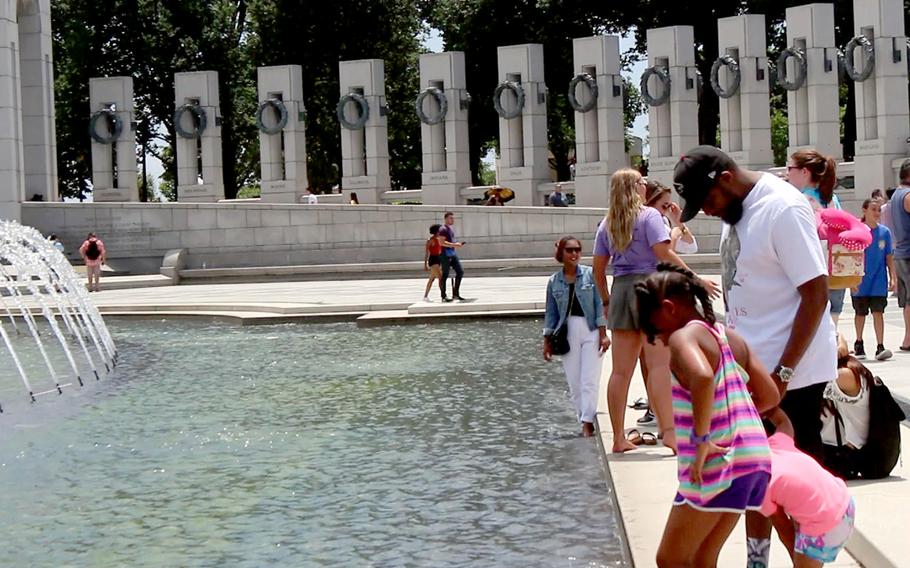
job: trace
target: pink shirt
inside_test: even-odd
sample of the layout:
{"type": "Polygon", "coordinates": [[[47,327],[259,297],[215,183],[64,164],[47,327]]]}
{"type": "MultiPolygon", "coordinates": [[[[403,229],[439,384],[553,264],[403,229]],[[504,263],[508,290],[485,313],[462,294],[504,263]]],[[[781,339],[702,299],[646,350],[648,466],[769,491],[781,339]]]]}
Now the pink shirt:
{"type": "Polygon", "coordinates": [[[779,507],[799,525],[799,531],[809,536],[820,536],[832,529],[842,520],[850,501],[850,496],[843,481],[828,472],[811,457],[801,452],[795,447],[793,439],[783,433],[777,433],[769,438],[772,468],[771,479],[760,511],[765,517],[775,513],[779,507]]]}
{"type": "Polygon", "coordinates": [[[97,259],[92,260],[85,257],[85,253],[89,245],[89,240],[84,241],[79,250],[84,259],[86,266],[100,266],[105,256],[105,250],[103,242],[99,239],[96,238],[97,245],[100,253],[97,259]]]}

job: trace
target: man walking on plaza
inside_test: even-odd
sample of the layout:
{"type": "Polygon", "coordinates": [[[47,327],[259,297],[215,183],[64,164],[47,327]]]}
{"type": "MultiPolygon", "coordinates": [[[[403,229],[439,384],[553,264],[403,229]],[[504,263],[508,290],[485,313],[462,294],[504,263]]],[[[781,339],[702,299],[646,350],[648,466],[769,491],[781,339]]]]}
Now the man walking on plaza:
{"type": "Polygon", "coordinates": [[[893,253],[898,279],[897,293],[899,306],[903,309],[903,317],[905,334],[900,347],[900,351],[910,351],[910,303],[908,299],[910,295],[910,159],[906,159],[901,165],[899,172],[901,184],[894,192],[891,198],[889,210],[891,219],[894,242],[894,248],[893,253]]]}
{"type": "Polygon", "coordinates": [[[443,255],[441,256],[442,276],[442,280],[440,285],[442,296],[442,301],[447,302],[454,300],[465,301],[460,295],[460,287],[464,272],[461,266],[457,251],[465,243],[457,241],[453,226],[455,222],[454,212],[446,212],[444,216],[444,224],[440,229],[438,235],[442,237],[443,255]],[[452,293],[453,293],[452,299],[447,297],[447,286],[450,270],[455,270],[455,280],[452,293]]]}
{"type": "MultiPolygon", "coordinates": [[[[699,146],[686,153],[675,166],[674,179],[677,192],[686,201],[681,221],[690,221],[700,210],[724,221],[721,244],[722,275],[727,325],[738,332],[772,374],[779,387],[787,389],[780,405],[793,424],[796,446],[820,460],[823,450],[820,413],[826,383],[836,378],[836,342],[834,325],[828,314],[827,265],[817,233],[815,216],[808,200],[794,186],[771,174],[742,169],[725,153],[713,146],[699,146]]],[[[749,541],[750,566],[766,566],[771,525],[763,518],[746,516],[749,541]]]]}

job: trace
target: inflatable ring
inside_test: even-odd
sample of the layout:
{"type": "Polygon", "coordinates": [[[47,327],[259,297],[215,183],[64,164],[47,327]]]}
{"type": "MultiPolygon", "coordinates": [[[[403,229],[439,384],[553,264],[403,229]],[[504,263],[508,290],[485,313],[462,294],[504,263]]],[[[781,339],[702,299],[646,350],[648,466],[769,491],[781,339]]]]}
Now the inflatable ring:
{"type": "Polygon", "coordinates": [[[649,106],[660,106],[668,102],[670,96],[671,80],[667,69],[659,66],[647,67],[643,73],[640,82],[640,90],[642,98],[649,106]],[[648,86],[649,79],[653,76],[656,76],[661,84],[661,95],[658,97],[653,97],[650,92],[648,86]]]}
{"type": "Polygon", "coordinates": [[[726,54],[717,58],[712,66],[710,74],[710,84],[715,93],[722,99],[726,99],[732,97],[738,92],[741,81],[741,73],[738,61],[731,56],[726,54]],[[719,82],[719,71],[722,66],[726,66],[731,76],[731,81],[728,89],[724,89],[719,82]]]}
{"type": "Polygon", "coordinates": [[[177,108],[174,114],[173,119],[176,132],[180,137],[192,139],[201,137],[207,126],[207,115],[200,105],[195,104],[184,104],[177,108]],[[181,123],[183,116],[186,112],[190,112],[193,118],[194,130],[188,130],[184,129],[181,123]]]}
{"type": "Polygon", "coordinates": [[[112,144],[120,137],[123,127],[123,122],[112,109],[107,108],[95,112],[91,115],[89,123],[89,133],[93,141],[102,144],[112,144]],[[103,135],[99,133],[97,128],[98,120],[105,119],[108,129],[108,135],[103,135]]]}
{"type": "Polygon", "coordinates": [[[288,122],[288,111],[286,106],[281,99],[274,98],[270,98],[260,104],[255,117],[257,126],[260,132],[269,135],[277,134],[282,131],[288,122]],[[277,124],[272,127],[267,127],[263,120],[264,112],[269,108],[274,109],[278,117],[277,124]]]}
{"type": "Polygon", "coordinates": [[[827,243],[827,251],[829,275],[828,282],[830,289],[842,289],[857,286],[862,281],[864,266],[864,251],[872,242],[872,235],[870,229],[858,219],[848,212],[840,210],[819,208],[816,213],[816,220],[819,238],[827,243]]]}
{"type": "Polygon", "coordinates": [[[494,89],[493,100],[494,108],[499,116],[504,119],[511,119],[519,116],[524,106],[525,98],[525,93],[523,88],[520,83],[509,81],[503,81],[494,89]],[[505,90],[509,90],[513,92],[518,100],[515,111],[507,111],[502,107],[501,96],[505,90]]]}
{"type": "Polygon", "coordinates": [[[856,82],[862,82],[869,78],[874,70],[875,60],[875,56],[874,47],[867,37],[860,35],[851,39],[847,44],[844,51],[844,68],[846,73],[849,78],[856,82]],[[862,72],[857,73],[855,67],[854,52],[857,47],[862,47],[863,55],[863,65],[862,72]]]}
{"type": "Polygon", "coordinates": [[[786,90],[791,91],[795,91],[801,88],[805,84],[807,76],[807,61],[803,51],[795,47],[791,47],[782,51],[777,60],[776,68],[777,82],[786,90]],[[797,63],[796,68],[796,76],[792,80],[787,78],[786,66],[787,60],[792,57],[796,59],[797,63]]]}
{"type": "Polygon", "coordinates": [[[369,119],[370,111],[370,107],[368,102],[364,96],[355,92],[351,92],[341,97],[338,102],[336,108],[336,114],[342,127],[351,130],[358,130],[363,129],[369,119]],[[350,102],[355,103],[359,109],[359,115],[357,119],[352,122],[347,119],[344,112],[346,105],[350,102]]]}
{"type": "Polygon", "coordinates": [[[577,112],[584,113],[594,109],[596,105],[598,96],[598,88],[596,80],[593,76],[588,73],[579,73],[573,77],[569,84],[568,91],[568,100],[571,107],[577,112]],[[591,96],[590,100],[584,105],[578,102],[576,94],[576,86],[582,82],[587,86],[591,96]]]}
{"type": "Polygon", "coordinates": [[[415,101],[415,110],[418,117],[421,122],[428,125],[434,125],[443,121],[447,113],[448,107],[447,99],[443,91],[435,87],[428,87],[419,93],[415,101]],[[423,110],[423,102],[428,96],[432,96],[436,101],[439,106],[439,110],[436,115],[429,117],[423,110]]]}
{"type": "Polygon", "coordinates": [[[819,208],[816,212],[816,221],[820,240],[827,240],[830,245],[841,245],[852,251],[861,251],[871,244],[872,236],[869,228],[853,215],[846,211],[830,208],[819,208]]]}

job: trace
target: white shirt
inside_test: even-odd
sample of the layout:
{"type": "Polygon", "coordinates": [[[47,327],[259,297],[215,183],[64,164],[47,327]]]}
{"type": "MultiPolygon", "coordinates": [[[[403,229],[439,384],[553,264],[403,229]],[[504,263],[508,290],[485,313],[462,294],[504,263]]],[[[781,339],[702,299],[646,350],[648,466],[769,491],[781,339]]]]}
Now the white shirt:
{"type": "MultiPolygon", "coordinates": [[[[825,389],[824,398],[832,401],[842,419],[841,432],[841,444],[851,444],[856,449],[862,448],[866,443],[868,439],[870,417],[869,394],[864,379],[861,379],[861,390],[857,396],[850,396],[843,392],[839,387],[836,380],[829,382],[825,389]]],[[[822,412],[822,428],[821,433],[823,444],[837,445],[836,418],[826,410],[822,412]]]]}
{"type": "MultiPolygon", "coordinates": [[[[814,213],[809,203],[799,191],[785,181],[766,173],[754,186],[743,202],[744,214],[735,226],[724,224],[721,240],[721,255],[727,326],[739,332],[770,372],[776,367],[790,336],[795,315],[800,303],[799,286],[817,277],[828,273],[826,260],[818,237],[814,213]]],[[[795,389],[836,379],[836,343],[834,326],[826,308],[812,341],[794,371],[789,388],[795,389]]]]}
{"type": "Polygon", "coordinates": [[[311,205],[314,204],[318,204],[318,199],[316,195],[314,194],[309,194],[307,195],[306,196],[306,203],[311,205]]]}

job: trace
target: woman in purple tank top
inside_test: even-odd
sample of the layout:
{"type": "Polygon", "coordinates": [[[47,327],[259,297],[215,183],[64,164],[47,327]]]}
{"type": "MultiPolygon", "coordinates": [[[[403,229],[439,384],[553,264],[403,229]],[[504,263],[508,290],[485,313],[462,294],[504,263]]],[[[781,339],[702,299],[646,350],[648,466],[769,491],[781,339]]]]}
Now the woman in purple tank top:
{"type": "MultiPolygon", "coordinates": [[[[668,352],[664,346],[649,345],[644,342],[637,315],[634,285],[655,271],[658,261],[667,261],[682,267],[687,266],[672,249],[670,235],[660,213],[644,203],[646,184],[640,173],[632,169],[620,169],[611,176],[610,208],[596,232],[593,265],[594,275],[612,336],[612,368],[607,389],[608,406],[613,434],[612,452],[623,452],[637,448],[633,441],[626,439],[624,427],[625,408],[629,387],[639,355],[643,352],[648,371],[647,387],[651,407],[655,412],[663,444],[675,452],[676,442],[672,421],[668,352]],[[612,286],[608,291],[606,272],[608,264],[612,266],[612,286]]],[[[716,283],[703,281],[714,294],[718,293],[716,283]]]]}

